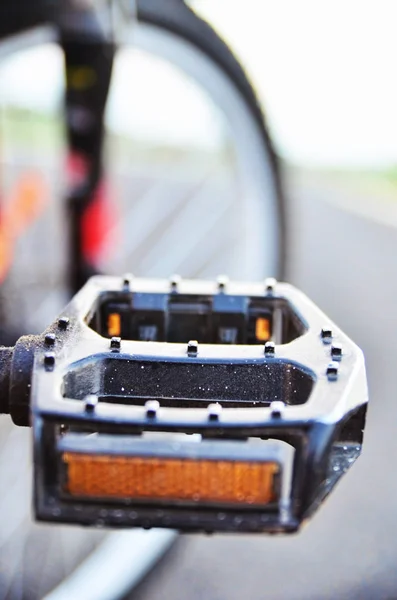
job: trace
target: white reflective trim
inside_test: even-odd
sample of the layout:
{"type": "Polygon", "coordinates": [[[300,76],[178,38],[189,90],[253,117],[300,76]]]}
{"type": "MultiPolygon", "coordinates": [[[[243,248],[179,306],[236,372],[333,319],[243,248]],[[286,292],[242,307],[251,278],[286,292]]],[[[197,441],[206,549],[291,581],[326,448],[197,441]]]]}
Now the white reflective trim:
{"type": "Polygon", "coordinates": [[[106,600],[119,598],[123,596],[142,579],[147,572],[153,567],[172,543],[177,535],[174,531],[165,529],[155,529],[147,531],[137,529],[109,534],[101,545],[65,580],[42,600],[106,600]]]}

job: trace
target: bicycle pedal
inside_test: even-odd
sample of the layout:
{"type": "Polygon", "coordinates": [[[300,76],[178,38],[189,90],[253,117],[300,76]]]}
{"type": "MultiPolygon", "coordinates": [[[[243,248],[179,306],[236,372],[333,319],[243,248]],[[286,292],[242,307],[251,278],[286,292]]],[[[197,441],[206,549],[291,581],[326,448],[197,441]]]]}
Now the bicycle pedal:
{"type": "Polygon", "coordinates": [[[363,352],[302,293],[288,284],[268,280],[258,283],[240,283],[221,278],[216,282],[173,279],[169,281],[131,278],[94,277],[84,286],[53,325],[41,336],[22,337],[2,362],[10,365],[9,411],[17,424],[32,423],[34,440],[35,515],[38,520],[108,527],[167,527],[187,531],[293,532],[314,512],[361,452],[367,402],[367,385],[363,352]]]}

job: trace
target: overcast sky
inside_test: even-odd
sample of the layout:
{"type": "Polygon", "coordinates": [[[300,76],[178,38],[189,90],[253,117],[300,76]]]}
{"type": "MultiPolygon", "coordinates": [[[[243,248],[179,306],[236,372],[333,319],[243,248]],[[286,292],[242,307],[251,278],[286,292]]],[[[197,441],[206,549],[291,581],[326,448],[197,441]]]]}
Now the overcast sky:
{"type": "MultiPolygon", "coordinates": [[[[278,147],[285,157],[298,163],[337,166],[377,166],[397,164],[397,87],[395,73],[397,50],[397,0],[334,0],[330,2],[314,0],[200,0],[198,4],[236,51],[249,71],[263,102],[278,147]]],[[[112,126],[135,135],[161,140],[171,137],[176,144],[194,140],[203,145],[216,143],[219,133],[216,118],[211,108],[196,89],[159,60],[151,60],[140,52],[133,59],[127,52],[119,61],[108,119],[112,126]]],[[[59,102],[62,85],[62,56],[55,47],[46,47],[5,61],[0,68],[0,98],[39,108],[55,108],[59,102]]]]}

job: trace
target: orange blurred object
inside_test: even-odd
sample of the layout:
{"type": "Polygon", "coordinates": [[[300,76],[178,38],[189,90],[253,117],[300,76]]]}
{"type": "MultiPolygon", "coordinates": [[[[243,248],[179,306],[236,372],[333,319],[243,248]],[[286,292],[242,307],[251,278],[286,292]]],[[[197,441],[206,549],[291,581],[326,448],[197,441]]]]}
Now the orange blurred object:
{"type": "Polygon", "coordinates": [[[269,319],[261,317],[256,320],[255,329],[255,335],[257,340],[260,341],[267,341],[269,340],[271,336],[270,327],[270,323],[269,319]]]}
{"type": "Polygon", "coordinates": [[[108,320],[107,324],[108,330],[108,335],[112,337],[115,336],[120,336],[121,330],[121,318],[119,313],[112,313],[108,315],[108,320]]]}
{"type": "Polygon", "coordinates": [[[10,197],[6,201],[1,209],[0,220],[0,282],[4,280],[12,264],[15,245],[18,239],[42,214],[49,199],[49,192],[43,177],[38,173],[33,170],[24,174],[20,177],[11,191],[10,197]]]}

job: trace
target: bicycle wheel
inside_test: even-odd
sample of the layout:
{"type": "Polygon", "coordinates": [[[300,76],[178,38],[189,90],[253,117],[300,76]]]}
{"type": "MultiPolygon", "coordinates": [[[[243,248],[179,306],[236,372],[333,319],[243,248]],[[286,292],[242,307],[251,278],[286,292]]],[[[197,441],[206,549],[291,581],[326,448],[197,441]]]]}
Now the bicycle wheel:
{"type": "MultiPolygon", "coordinates": [[[[140,275],[166,276],[175,271],[184,276],[212,277],[223,271],[236,278],[257,279],[266,275],[280,277],[283,273],[285,240],[284,207],[280,169],[257,98],[243,70],[229,49],[208,25],[200,19],[180,0],[139,0],[138,5],[138,23],[124,42],[147,53],[154,54],[175,67],[204,91],[214,108],[222,116],[228,135],[229,164],[229,188],[223,190],[214,204],[211,199],[217,192],[206,180],[214,176],[214,166],[191,178],[191,189],[185,188],[185,201],[178,200],[178,194],[147,194],[121,193],[121,207],[124,223],[117,237],[118,253],[106,252],[112,242],[105,248],[105,259],[96,262],[95,267],[98,271],[115,273],[131,270],[140,275]],[[202,206],[201,215],[197,214],[199,202],[202,206]],[[143,219],[146,225],[144,230],[139,226],[143,219]],[[201,216],[206,210],[207,220],[201,216]],[[168,226],[172,215],[172,229],[168,226]],[[208,194],[202,189],[208,186],[208,194]]],[[[178,185],[189,158],[185,150],[179,160],[166,166],[168,179],[178,173],[173,184],[178,185]]],[[[123,63],[123,77],[133,77],[133,70],[129,75],[127,66],[123,63]]],[[[164,112],[160,99],[153,112],[164,112]]],[[[134,87],[146,86],[144,81],[134,81],[134,87]]],[[[127,162],[126,170],[132,173],[133,164],[127,162]]],[[[113,148],[110,154],[122,159],[113,148]]]]}
{"type": "MultiPolygon", "coordinates": [[[[133,270],[146,275],[167,275],[175,271],[187,276],[212,276],[227,271],[231,276],[249,279],[282,274],[284,239],[283,208],[280,171],[255,94],[238,62],[210,27],[178,0],[139,0],[138,5],[138,21],[125,42],[176,67],[202,88],[222,118],[229,135],[226,154],[232,154],[232,166],[225,181],[223,166],[208,170],[207,166],[187,182],[185,175],[192,167],[183,152],[183,160],[173,161],[173,171],[168,163],[153,166],[131,164],[124,153],[125,171],[118,169],[118,153],[109,159],[114,181],[130,191],[120,199],[121,221],[129,224],[125,244],[119,241],[116,256],[103,256],[96,268],[107,271],[133,270]],[[144,193],[135,193],[141,185],[144,193]],[[165,194],[165,180],[170,184],[165,194]],[[176,176],[182,170],[184,177],[176,176]]],[[[29,432],[15,429],[4,418],[0,423],[0,488],[8,491],[0,500],[0,597],[37,599],[64,580],[50,597],[59,599],[74,579],[68,577],[78,563],[91,554],[90,560],[96,567],[85,575],[86,588],[74,584],[73,598],[88,598],[87,589],[98,589],[93,586],[99,572],[104,583],[121,563],[127,571],[123,580],[124,589],[142,574],[155,558],[156,553],[128,579],[128,569],[125,565],[126,539],[118,533],[111,534],[112,542],[100,532],[63,528],[45,527],[32,523],[30,513],[30,486],[31,468],[28,456],[29,432]],[[14,465],[16,456],[22,456],[16,472],[14,465]]],[[[15,312],[28,331],[42,325],[31,321],[26,306],[15,312]]],[[[120,584],[114,581],[108,598],[120,596],[120,584]]],[[[35,288],[45,298],[49,291],[43,280],[35,288]]],[[[165,541],[154,540],[152,546],[165,547],[172,537],[165,541]]],[[[15,286],[19,280],[18,269],[14,269],[15,286]]]]}
{"type": "Polygon", "coordinates": [[[244,71],[230,49],[207,23],[194,12],[181,0],[138,0],[138,14],[141,22],[136,35],[136,43],[143,48],[158,47],[160,53],[200,84],[226,118],[236,153],[236,170],[240,179],[240,196],[235,207],[240,202],[243,209],[240,235],[243,240],[241,271],[232,274],[245,278],[257,279],[264,276],[283,277],[285,254],[285,203],[280,164],[273,146],[257,96],[244,71]]]}

